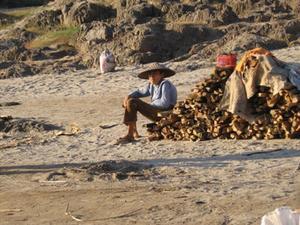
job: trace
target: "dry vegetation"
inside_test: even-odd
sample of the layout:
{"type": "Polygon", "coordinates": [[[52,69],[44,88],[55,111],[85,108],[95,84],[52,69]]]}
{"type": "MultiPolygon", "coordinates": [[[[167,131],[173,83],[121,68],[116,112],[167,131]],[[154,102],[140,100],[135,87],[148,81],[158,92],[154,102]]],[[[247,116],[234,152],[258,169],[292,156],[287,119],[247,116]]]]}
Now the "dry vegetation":
{"type": "MultiPolygon", "coordinates": [[[[28,43],[26,47],[30,49],[35,48],[40,48],[47,47],[53,44],[61,45],[63,44],[67,44],[72,46],[74,45],[79,31],[79,27],[65,27],[63,26],[53,31],[49,31],[45,33],[43,33],[35,39],[29,43],[28,43]]],[[[31,30],[34,29],[33,27],[31,30]]]]}
{"type": "Polygon", "coordinates": [[[17,19],[22,19],[28,16],[30,16],[34,14],[40,7],[27,7],[25,8],[19,8],[7,11],[6,13],[5,11],[5,14],[13,17],[17,19]]]}
{"type": "Polygon", "coordinates": [[[0,24],[0,30],[7,29],[11,27],[17,22],[27,17],[29,17],[35,14],[36,12],[44,9],[44,7],[23,7],[25,8],[7,9],[0,9],[0,12],[7,16],[8,16],[9,20],[7,20],[7,22],[0,24]]]}

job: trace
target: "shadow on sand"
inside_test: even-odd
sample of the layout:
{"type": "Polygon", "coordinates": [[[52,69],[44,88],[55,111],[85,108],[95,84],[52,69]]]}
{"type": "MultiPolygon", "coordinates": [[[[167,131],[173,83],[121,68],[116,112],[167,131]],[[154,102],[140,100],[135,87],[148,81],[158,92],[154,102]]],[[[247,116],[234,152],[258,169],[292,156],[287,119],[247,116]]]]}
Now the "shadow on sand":
{"type": "MultiPolygon", "coordinates": [[[[167,158],[132,161],[135,163],[139,163],[145,165],[150,165],[156,167],[168,166],[173,167],[198,167],[205,168],[220,167],[224,167],[234,161],[260,160],[283,159],[298,157],[300,157],[300,151],[298,150],[277,149],[273,150],[260,151],[256,152],[245,152],[240,154],[236,154],[220,156],[205,157],[185,158],[173,158],[165,159],[167,158]]],[[[28,174],[41,173],[45,173],[62,168],[76,168],[91,164],[92,163],[63,163],[61,164],[53,164],[27,165],[5,166],[0,167],[0,175],[28,174]]]]}

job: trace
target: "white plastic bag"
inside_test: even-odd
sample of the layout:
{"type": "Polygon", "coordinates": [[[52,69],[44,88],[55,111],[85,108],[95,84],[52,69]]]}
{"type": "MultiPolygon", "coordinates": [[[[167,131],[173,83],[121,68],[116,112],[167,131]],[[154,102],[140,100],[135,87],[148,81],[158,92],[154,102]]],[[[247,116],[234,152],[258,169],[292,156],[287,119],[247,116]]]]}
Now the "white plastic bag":
{"type": "Polygon", "coordinates": [[[103,73],[110,72],[114,71],[116,65],[115,61],[115,57],[114,56],[109,50],[106,50],[101,53],[99,61],[100,63],[100,72],[103,73]]]}
{"type": "Polygon", "coordinates": [[[272,212],[267,214],[263,216],[261,223],[261,225],[300,225],[300,213],[295,212],[293,211],[288,207],[280,207],[282,208],[278,208],[272,212]]]}

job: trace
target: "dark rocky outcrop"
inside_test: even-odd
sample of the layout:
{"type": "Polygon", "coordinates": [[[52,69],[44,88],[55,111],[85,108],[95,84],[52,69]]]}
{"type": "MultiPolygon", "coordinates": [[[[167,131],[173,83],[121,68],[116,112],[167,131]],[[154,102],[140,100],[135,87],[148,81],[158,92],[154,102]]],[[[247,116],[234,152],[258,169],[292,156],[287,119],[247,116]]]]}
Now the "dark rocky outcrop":
{"type": "Polygon", "coordinates": [[[26,43],[36,37],[36,34],[30,32],[23,29],[14,29],[16,30],[9,31],[5,33],[7,35],[0,36],[0,50],[2,54],[0,56],[0,79],[10,78],[17,77],[30,76],[42,72],[48,73],[55,72],[59,72],[59,73],[67,71],[69,69],[81,69],[86,68],[77,56],[78,52],[74,48],[66,46],[56,46],[53,48],[29,49],[26,48],[26,43]]]}
{"type": "Polygon", "coordinates": [[[17,61],[5,61],[7,62],[0,63],[0,79],[3,79],[21,77],[30,76],[35,74],[39,72],[40,70],[23,62],[17,61]]]}
{"type": "MultiPolygon", "coordinates": [[[[118,65],[124,65],[173,60],[178,61],[191,57],[195,60],[213,58],[220,52],[229,51],[242,52],[251,48],[259,46],[271,49],[276,49],[299,44],[300,34],[299,1],[293,0],[247,0],[243,1],[225,0],[209,0],[191,1],[145,0],[98,1],[86,0],[55,0],[50,3],[46,10],[37,13],[29,18],[24,19],[24,28],[36,27],[46,30],[55,29],[59,26],[79,26],[78,40],[73,45],[74,51],[67,51],[53,50],[53,46],[49,49],[26,49],[26,45],[36,34],[24,31],[16,35],[4,38],[0,34],[0,47],[3,53],[0,59],[11,61],[18,60],[45,61],[50,60],[57,61],[57,65],[63,65],[63,72],[70,64],[70,68],[81,68],[85,66],[78,62],[78,57],[89,67],[98,65],[97,61],[101,52],[106,49],[112,51],[116,58],[118,65]],[[68,54],[71,58],[65,61],[68,54]],[[26,38],[16,39],[20,36],[26,38]],[[69,60],[75,60],[73,64],[69,60]]],[[[47,67],[47,71],[52,71],[47,67]]],[[[46,71],[40,67],[41,71],[46,71]]]]}
{"type": "MultiPolygon", "coordinates": [[[[96,36],[93,42],[86,42],[81,46],[86,46],[81,51],[86,51],[90,48],[91,57],[99,55],[101,51],[107,48],[112,50],[115,54],[118,62],[123,64],[142,63],[146,63],[154,61],[166,61],[184,54],[188,52],[192,46],[200,41],[207,41],[221,36],[222,32],[214,31],[213,29],[202,26],[187,25],[175,24],[166,26],[162,21],[153,18],[151,21],[145,24],[141,24],[131,27],[127,25],[125,30],[114,30],[113,40],[110,35],[113,29],[112,27],[108,28],[106,24],[103,29],[97,29],[100,33],[107,34],[103,36],[109,41],[105,41],[102,37],[100,41],[101,34],[96,36]]],[[[97,28],[99,25],[95,24],[97,28]]],[[[94,30],[95,28],[90,29],[94,30]]]]}
{"type": "Polygon", "coordinates": [[[31,28],[32,27],[44,30],[49,30],[54,29],[58,26],[63,22],[63,16],[61,10],[46,10],[39,13],[38,13],[31,17],[27,19],[25,27],[27,28],[31,28]]]}
{"type": "Polygon", "coordinates": [[[36,36],[34,33],[27,31],[24,29],[16,29],[5,33],[4,37],[0,37],[0,50],[1,52],[0,57],[0,61],[15,60],[24,60],[24,55],[28,54],[27,53],[27,49],[25,47],[26,42],[30,41],[31,40],[36,36]]]}
{"type": "Polygon", "coordinates": [[[239,20],[238,16],[235,13],[230,6],[224,5],[223,4],[214,6],[208,5],[202,5],[202,4],[196,6],[193,11],[191,11],[185,14],[179,18],[180,21],[193,23],[209,25],[214,26],[219,26],[228,24],[238,22],[239,20]]]}
{"type": "Polygon", "coordinates": [[[115,17],[115,12],[116,11],[111,8],[107,7],[87,1],[79,1],[75,2],[72,2],[66,5],[62,8],[63,21],[64,25],[79,25],[84,23],[88,23],[97,20],[104,20],[113,17],[115,17]]]}
{"type": "Polygon", "coordinates": [[[121,22],[127,22],[133,24],[140,24],[145,23],[151,20],[152,18],[160,16],[160,11],[154,5],[145,3],[140,3],[142,4],[132,5],[132,7],[129,3],[129,7],[126,3],[125,6],[119,5],[121,6],[117,8],[117,20],[121,22]]]}
{"type": "Polygon", "coordinates": [[[97,44],[102,42],[111,41],[112,41],[113,36],[114,32],[114,26],[111,25],[107,23],[99,21],[93,21],[92,23],[88,23],[82,24],[80,28],[80,32],[82,39],[81,41],[85,41],[89,43],[95,42],[93,43],[97,44]]]}
{"type": "Polygon", "coordinates": [[[21,0],[1,0],[0,5],[1,8],[8,8],[25,7],[40,6],[48,3],[50,1],[48,0],[25,0],[27,1],[21,0]]]}
{"type": "Polygon", "coordinates": [[[5,26],[3,25],[12,24],[10,23],[14,22],[14,18],[13,17],[0,12],[0,26],[5,26]]]}

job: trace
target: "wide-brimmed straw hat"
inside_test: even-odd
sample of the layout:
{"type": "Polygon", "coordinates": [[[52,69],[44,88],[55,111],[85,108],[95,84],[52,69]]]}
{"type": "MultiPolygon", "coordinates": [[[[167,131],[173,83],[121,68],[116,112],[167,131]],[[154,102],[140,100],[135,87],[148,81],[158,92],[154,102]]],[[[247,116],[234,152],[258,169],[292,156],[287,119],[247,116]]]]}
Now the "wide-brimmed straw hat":
{"type": "Polygon", "coordinates": [[[142,72],[138,74],[138,77],[142,79],[148,79],[149,74],[151,74],[151,72],[159,70],[162,74],[164,77],[168,77],[173,76],[176,72],[168,68],[164,65],[159,63],[153,63],[149,65],[147,69],[142,72]]]}

